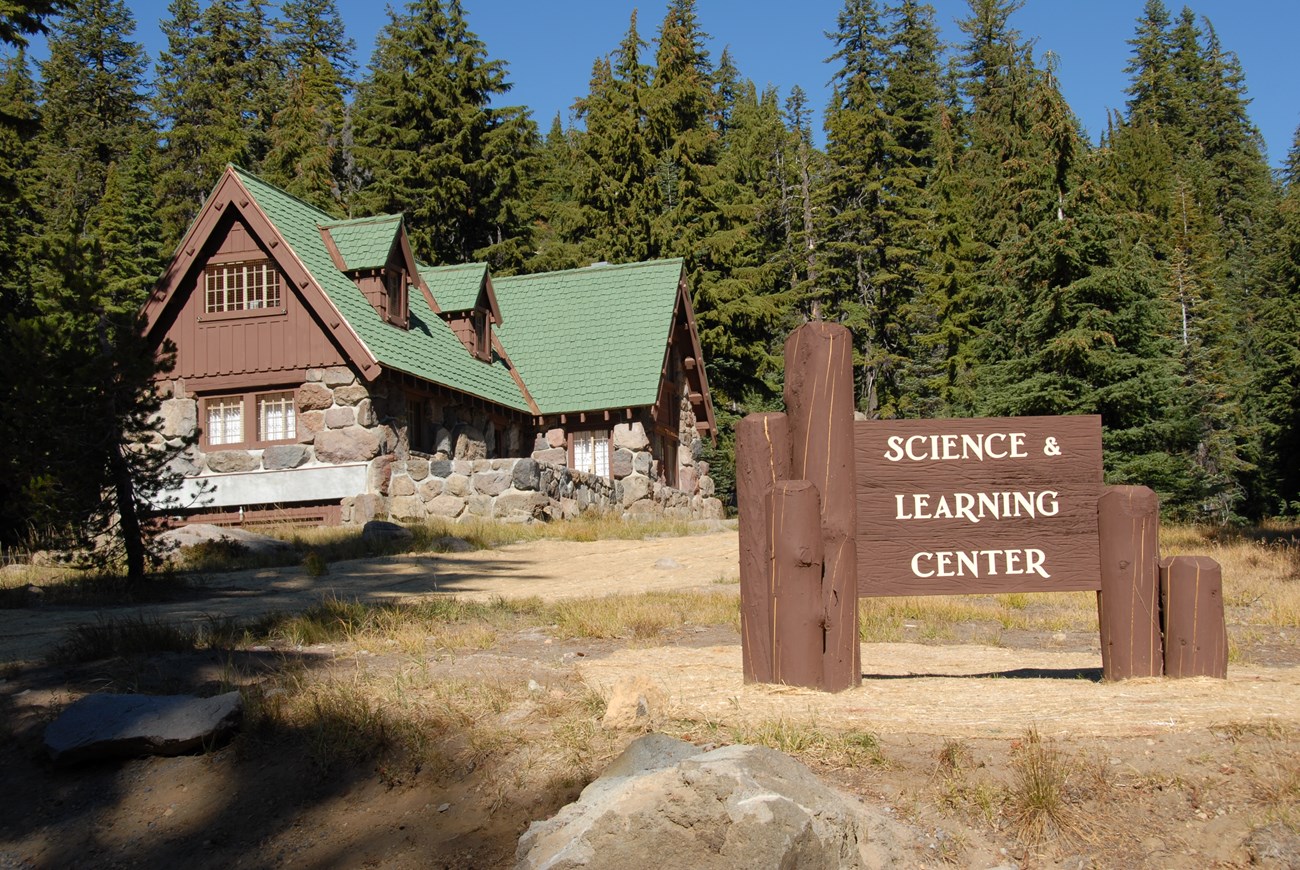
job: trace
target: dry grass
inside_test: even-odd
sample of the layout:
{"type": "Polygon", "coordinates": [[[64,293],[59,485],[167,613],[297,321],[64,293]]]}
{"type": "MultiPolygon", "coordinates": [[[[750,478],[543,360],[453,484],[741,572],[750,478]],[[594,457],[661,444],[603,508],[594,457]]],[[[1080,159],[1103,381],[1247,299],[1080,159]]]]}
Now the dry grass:
{"type": "Polygon", "coordinates": [[[1273,627],[1300,628],[1300,529],[1276,524],[1266,524],[1249,530],[1183,526],[1162,527],[1161,546],[1163,555],[1209,555],[1221,565],[1224,581],[1224,600],[1230,624],[1234,620],[1273,627]]]}
{"type": "Polygon", "coordinates": [[[1035,848],[1054,840],[1075,840],[1081,835],[1083,818],[1070,793],[1070,778],[1074,771],[1074,762],[1055,744],[1042,738],[1032,726],[1011,757],[1012,784],[1008,792],[1005,812],[1011,822],[1017,839],[1026,845],[1035,848]]]}
{"type": "Polygon", "coordinates": [[[729,732],[730,742],[765,746],[790,754],[800,756],[803,760],[828,768],[884,767],[888,765],[876,735],[865,731],[837,731],[825,730],[812,721],[798,721],[786,718],[778,718],[734,727],[729,732]]]}
{"type": "Polygon", "coordinates": [[[862,599],[859,604],[859,636],[863,642],[895,642],[903,638],[905,628],[915,627],[924,640],[945,640],[954,636],[956,625],[986,625],[985,636],[997,641],[1000,636],[999,630],[1049,631],[1086,631],[1095,629],[1097,619],[1095,594],[1083,592],[1065,593],[1021,593],[997,595],[873,598],[862,599]]]}
{"type": "Polygon", "coordinates": [[[737,596],[724,592],[657,592],[638,595],[613,596],[564,600],[547,606],[544,611],[551,617],[558,637],[630,638],[644,640],[657,637],[668,631],[690,626],[724,625],[739,630],[739,609],[737,596]]]}

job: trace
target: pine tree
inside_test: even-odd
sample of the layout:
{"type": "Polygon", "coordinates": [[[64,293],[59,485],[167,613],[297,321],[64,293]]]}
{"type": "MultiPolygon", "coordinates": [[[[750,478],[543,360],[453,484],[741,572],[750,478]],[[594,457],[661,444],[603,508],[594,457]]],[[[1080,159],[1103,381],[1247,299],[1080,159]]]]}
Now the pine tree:
{"type": "Polygon", "coordinates": [[[1265,266],[1256,327],[1260,364],[1252,385],[1261,400],[1263,455],[1262,461],[1272,486],[1268,508],[1272,512],[1293,517],[1300,514],[1300,463],[1295,462],[1300,453],[1300,346],[1295,339],[1300,333],[1300,177],[1295,169],[1300,166],[1300,128],[1296,130],[1294,143],[1285,162],[1282,175],[1286,193],[1280,203],[1272,253],[1265,266]]]}
{"type": "MultiPolygon", "coordinates": [[[[688,260],[688,270],[694,266],[700,241],[717,228],[717,204],[710,200],[708,191],[718,156],[719,134],[711,120],[716,112],[712,68],[703,42],[708,36],[699,28],[694,0],[672,0],[657,37],[653,76],[645,94],[645,138],[654,162],[647,192],[651,218],[651,256],[685,256],[688,260]]],[[[696,313],[707,318],[707,310],[696,313]]]]}
{"type": "Polygon", "coordinates": [[[521,164],[536,151],[536,129],[522,109],[493,107],[492,103],[509,91],[503,62],[489,59],[483,42],[469,29],[459,0],[415,0],[401,13],[395,12],[380,36],[368,76],[359,89],[355,117],[357,162],[366,179],[353,207],[355,213],[404,212],[416,255],[440,263],[468,262],[480,256],[514,265],[521,257],[530,220],[523,212],[529,191],[522,188],[521,164]]]}
{"type": "MultiPolygon", "coordinates": [[[[36,147],[34,141],[40,123],[35,86],[29,74],[24,51],[20,48],[14,55],[0,59],[0,342],[12,359],[32,360],[24,354],[23,336],[34,313],[32,251],[37,225],[35,178],[36,147]]],[[[0,381],[0,404],[7,412],[0,415],[0,438],[7,447],[0,455],[0,546],[12,545],[28,535],[31,517],[33,481],[41,477],[38,438],[33,438],[31,424],[38,421],[33,413],[33,403],[42,398],[29,377],[9,377],[0,381]]]]}
{"type": "Polygon", "coordinates": [[[0,11],[0,42],[24,50],[28,45],[26,37],[36,34],[46,32],[45,19],[62,11],[67,4],[61,0],[9,0],[0,11]]]}
{"type": "Polygon", "coordinates": [[[32,241],[36,231],[35,180],[36,147],[33,141],[38,129],[39,119],[35,87],[28,70],[25,53],[20,49],[14,56],[0,58],[0,312],[19,313],[29,310],[31,291],[30,273],[32,241]]]}
{"type": "Polygon", "coordinates": [[[170,0],[170,18],[162,24],[169,46],[159,57],[153,111],[161,127],[162,145],[156,170],[156,195],[163,226],[165,249],[176,245],[226,165],[232,163],[258,172],[270,147],[270,127],[275,110],[286,101],[281,59],[262,0],[214,0],[201,11],[196,0],[170,0]]]}
{"type": "Polygon", "coordinates": [[[1140,249],[1124,245],[1095,176],[1095,163],[1080,135],[1078,124],[1061,97],[1050,64],[1033,89],[1026,111],[1032,133],[1025,159],[1027,174],[1018,184],[1024,233],[999,250],[996,261],[1011,287],[1002,297],[1008,304],[984,339],[992,347],[982,377],[980,411],[996,415],[1099,413],[1103,417],[1107,477],[1114,482],[1139,482],[1155,488],[1170,506],[1184,506],[1199,494],[1189,484],[1185,454],[1191,433],[1185,416],[1186,396],[1180,391],[1169,327],[1169,310],[1151,286],[1158,274],[1140,249]]]}
{"type": "Polygon", "coordinates": [[[28,433],[25,464],[12,478],[6,467],[4,489],[17,493],[24,519],[51,543],[75,544],[101,559],[112,557],[101,544],[111,532],[120,544],[128,576],[140,580],[146,567],[148,527],[140,519],[148,501],[172,479],[163,469],[179,447],[145,450],[143,439],[152,441],[150,419],[158,404],[150,386],[159,364],[138,335],[136,313],[160,267],[151,217],[149,173],[154,137],[144,115],[144,53],[130,38],[135,25],[125,6],[116,0],[93,0],[74,9],[54,25],[49,58],[41,67],[45,111],[36,145],[40,218],[37,268],[32,272],[33,306],[26,316],[9,321],[11,345],[30,366],[16,416],[28,433]]]}
{"type": "Polygon", "coordinates": [[[840,64],[834,75],[834,92],[824,120],[827,136],[827,172],[819,199],[823,217],[820,279],[824,298],[814,306],[813,315],[835,317],[854,332],[859,404],[872,417],[881,413],[881,385],[899,361],[896,350],[894,297],[888,295],[882,255],[887,244],[888,192],[881,184],[889,152],[894,146],[890,120],[882,100],[887,81],[888,49],[881,12],[874,0],[848,0],[837,17],[837,30],[830,35],[837,49],[829,61],[840,64]]]}
{"type": "Polygon", "coordinates": [[[639,57],[646,44],[640,37],[634,11],[627,32],[612,56],[595,60],[587,95],[575,103],[575,114],[587,128],[577,139],[576,198],[580,217],[567,241],[581,246],[591,260],[615,262],[634,262],[650,257],[652,209],[648,201],[652,156],[645,130],[645,102],[650,73],[639,57]]]}
{"type": "Polygon", "coordinates": [[[583,236],[581,209],[578,199],[578,134],[573,128],[565,128],[558,112],[543,142],[538,157],[538,183],[535,189],[532,211],[535,216],[533,235],[537,253],[524,264],[524,270],[532,272],[552,271],[579,267],[588,263],[580,246],[575,240],[583,236]]]}
{"type": "Polygon", "coordinates": [[[1132,121],[1158,125],[1178,126],[1181,121],[1181,107],[1175,99],[1176,89],[1171,59],[1170,16],[1162,0],[1147,0],[1134,38],[1128,41],[1133,48],[1131,60],[1124,70],[1133,79],[1127,91],[1129,98],[1127,105],[1128,116],[1132,121]]]}
{"type": "Polygon", "coordinates": [[[152,135],[145,121],[144,98],[146,58],[140,46],[131,40],[136,24],[122,0],[88,0],[55,22],[49,44],[50,58],[40,64],[43,126],[39,140],[41,185],[40,206],[44,233],[51,238],[76,239],[88,234],[88,218],[104,193],[110,165],[128,156],[152,135]]]}
{"type": "Polygon", "coordinates": [[[350,56],[354,46],[345,34],[334,0],[294,0],[283,7],[284,20],[277,27],[282,36],[280,44],[286,75],[280,107],[272,117],[268,135],[270,146],[261,172],[267,180],[319,208],[340,215],[346,213],[344,198],[346,187],[343,141],[347,97],[354,68],[350,56]]]}
{"type": "Polygon", "coordinates": [[[157,212],[162,226],[162,242],[165,250],[172,250],[193,220],[224,165],[216,162],[230,157],[238,149],[220,139],[209,123],[215,112],[218,83],[210,83],[205,54],[207,40],[200,26],[200,12],[197,0],[170,0],[169,17],[160,24],[167,39],[167,48],[160,55],[156,66],[153,112],[161,127],[161,145],[155,167],[157,212]]]}

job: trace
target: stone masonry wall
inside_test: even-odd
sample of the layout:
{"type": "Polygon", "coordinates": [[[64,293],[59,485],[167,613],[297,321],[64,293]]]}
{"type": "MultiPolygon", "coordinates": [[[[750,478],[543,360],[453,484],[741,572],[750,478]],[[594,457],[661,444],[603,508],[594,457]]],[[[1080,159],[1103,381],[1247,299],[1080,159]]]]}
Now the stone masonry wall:
{"type": "MultiPolygon", "coordinates": [[[[175,460],[177,470],[189,476],[211,473],[218,474],[264,470],[272,471],[355,462],[373,462],[396,442],[393,428],[380,422],[375,411],[373,394],[346,366],[307,370],[307,381],[295,389],[297,442],[245,448],[207,449],[198,443],[175,460]]],[[[173,444],[193,435],[200,423],[200,402],[195,398],[185,394],[182,382],[169,384],[170,397],[161,402],[162,436],[173,444]]],[[[245,420],[245,432],[251,432],[256,421],[245,420]]]]}
{"type": "MultiPolygon", "coordinates": [[[[306,381],[295,390],[297,443],[212,450],[196,444],[175,460],[177,469],[188,476],[238,472],[275,471],[359,462],[368,462],[367,491],[342,500],[342,522],[358,524],[377,518],[413,521],[434,517],[453,519],[479,517],[510,520],[571,518],[592,511],[630,517],[723,518],[722,503],[715,498],[707,464],[695,461],[696,450],[683,444],[677,453],[679,488],[670,487],[640,422],[616,425],[612,430],[611,477],[600,477],[567,468],[567,434],[558,428],[537,436],[532,457],[520,457],[523,437],[517,425],[498,431],[489,420],[467,409],[428,401],[423,408],[434,435],[431,454],[409,449],[406,396],[401,389],[390,389],[383,380],[367,386],[347,367],[308,370],[306,381]],[[499,449],[515,455],[506,458],[491,458],[499,449]]],[[[200,422],[201,404],[174,381],[160,410],[163,437],[173,443],[193,435],[200,422]]],[[[695,442],[694,417],[681,428],[695,442]]]]}

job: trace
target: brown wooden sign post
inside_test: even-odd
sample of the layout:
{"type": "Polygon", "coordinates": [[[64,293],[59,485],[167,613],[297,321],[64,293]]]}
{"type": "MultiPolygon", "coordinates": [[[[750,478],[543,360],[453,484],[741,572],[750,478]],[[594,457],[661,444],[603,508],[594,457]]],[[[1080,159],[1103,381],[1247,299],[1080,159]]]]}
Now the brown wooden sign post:
{"type": "Polygon", "coordinates": [[[838,691],[859,684],[861,671],[856,602],[858,596],[956,594],[1088,590],[1097,591],[1104,678],[1226,673],[1226,643],[1218,565],[1207,559],[1157,561],[1158,501],[1149,488],[1102,486],[1101,418],[1093,416],[854,422],[850,333],[840,325],[817,322],[799,327],[786,342],[786,413],[749,414],[737,427],[737,491],[740,514],[742,638],[745,681],[777,682],[838,691]],[[1180,659],[1163,644],[1178,640],[1180,659]]]}

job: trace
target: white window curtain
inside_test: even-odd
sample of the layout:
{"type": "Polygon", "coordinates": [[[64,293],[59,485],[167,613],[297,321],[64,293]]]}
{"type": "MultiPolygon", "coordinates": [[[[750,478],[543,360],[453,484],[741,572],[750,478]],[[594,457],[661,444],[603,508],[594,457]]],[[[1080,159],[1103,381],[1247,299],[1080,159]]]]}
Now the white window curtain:
{"type": "Polygon", "coordinates": [[[243,441],[242,418],[242,400],[237,397],[232,398],[212,400],[207,403],[207,425],[208,443],[214,445],[236,444],[243,441]]]}
{"type": "Polygon", "coordinates": [[[289,393],[284,393],[258,397],[259,425],[259,440],[264,441],[290,440],[296,437],[296,422],[293,395],[289,393]]]}

